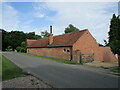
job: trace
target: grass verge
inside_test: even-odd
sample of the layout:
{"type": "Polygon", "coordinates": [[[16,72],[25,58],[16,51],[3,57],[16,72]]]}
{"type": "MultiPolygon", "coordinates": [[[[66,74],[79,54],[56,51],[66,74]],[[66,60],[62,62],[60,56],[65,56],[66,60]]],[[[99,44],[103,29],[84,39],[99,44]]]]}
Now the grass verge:
{"type": "Polygon", "coordinates": [[[60,59],[51,57],[41,56],[33,54],[27,53],[21,53],[23,54],[35,57],[43,58],[44,59],[51,60],[63,63],[68,64],[81,64],[83,63],[78,63],[76,62],[63,59],[60,59]]]}
{"type": "Polygon", "coordinates": [[[120,75],[120,68],[115,68],[111,70],[112,72],[119,73],[120,75]]]}
{"type": "Polygon", "coordinates": [[[25,76],[25,75],[27,73],[23,72],[23,70],[13,63],[8,59],[4,56],[2,56],[2,81],[7,80],[18,77],[25,76]]]}

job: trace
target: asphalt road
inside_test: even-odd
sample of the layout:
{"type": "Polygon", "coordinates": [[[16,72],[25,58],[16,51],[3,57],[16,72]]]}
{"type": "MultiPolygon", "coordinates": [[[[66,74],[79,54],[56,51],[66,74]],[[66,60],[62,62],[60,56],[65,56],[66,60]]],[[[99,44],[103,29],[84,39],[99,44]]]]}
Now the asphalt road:
{"type": "Polygon", "coordinates": [[[116,76],[109,75],[104,73],[100,73],[99,70],[95,69],[82,65],[71,65],[60,63],[50,60],[41,59],[39,58],[26,55],[16,53],[12,52],[4,52],[3,55],[4,55],[20,67],[36,76],[42,80],[46,82],[56,88],[118,88],[118,77],[116,76]]]}

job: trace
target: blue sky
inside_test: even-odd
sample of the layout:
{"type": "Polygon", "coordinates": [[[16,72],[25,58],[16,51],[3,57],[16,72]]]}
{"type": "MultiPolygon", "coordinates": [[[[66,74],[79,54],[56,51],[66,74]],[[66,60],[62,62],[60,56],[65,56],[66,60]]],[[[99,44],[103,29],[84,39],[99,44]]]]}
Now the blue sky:
{"type": "Polygon", "coordinates": [[[33,32],[33,30],[36,34],[40,34],[40,32],[46,30],[49,32],[49,26],[52,25],[53,25],[53,34],[56,35],[62,34],[64,33],[64,29],[70,24],[72,24],[81,30],[84,29],[88,29],[98,42],[104,44],[103,40],[105,39],[107,40],[109,28],[109,23],[113,13],[117,14],[118,10],[118,6],[117,8],[118,3],[116,2],[74,2],[3,2],[2,5],[2,26],[0,26],[1,29],[1,27],[7,31],[16,30],[27,32],[33,32]]]}

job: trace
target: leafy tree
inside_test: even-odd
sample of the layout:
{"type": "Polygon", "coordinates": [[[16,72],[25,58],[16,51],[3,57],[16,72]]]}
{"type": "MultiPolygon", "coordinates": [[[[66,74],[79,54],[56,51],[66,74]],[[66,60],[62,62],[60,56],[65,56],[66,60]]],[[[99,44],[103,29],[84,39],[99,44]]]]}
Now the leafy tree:
{"type": "Polygon", "coordinates": [[[6,41],[8,45],[12,47],[13,51],[15,50],[17,46],[20,46],[22,42],[26,40],[26,36],[24,32],[18,31],[11,31],[10,33],[9,31],[5,37],[5,41],[6,41]]]}
{"type": "Polygon", "coordinates": [[[65,31],[63,32],[67,33],[79,31],[79,29],[75,27],[71,24],[66,28],[65,27],[65,31]]]}
{"type": "Polygon", "coordinates": [[[20,46],[17,46],[16,48],[17,52],[22,52],[23,50],[24,49],[20,46]]]}
{"type": "Polygon", "coordinates": [[[21,44],[22,50],[23,48],[22,52],[26,52],[27,48],[27,42],[25,41],[24,40],[21,44]]]}
{"type": "MultiPolygon", "coordinates": [[[[119,36],[120,35],[120,19],[119,19],[119,16],[117,18],[115,14],[113,14],[113,18],[111,19],[110,31],[109,31],[109,44],[110,44],[111,48],[112,49],[113,53],[118,54],[120,55],[120,51],[119,51],[120,47],[118,47],[118,45],[117,45],[120,42],[120,36],[119,36]]],[[[120,46],[120,45],[119,46],[120,46]]]]}
{"type": "Polygon", "coordinates": [[[118,23],[118,19],[114,13],[110,23],[110,31],[108,32],[109,36],[109,42],[113,41],[117,39],[117,35],[116,37],[118,29],[119,28],[118,23]]]}
{"type": "Polygon", "coordinates": [[[19,31],[14,31],[8,32],[2,29],[0,29],[0,33],[2,30],[2,51],[8,50],[12,50],[10,49],[14,50],[19,46],[23,47],[25,52],[26,50],[24,46],[21,45],[25,45],[26,39],[35,39],[36,40],[41,39],[41,36],[39,35],[35,35],[35,32],[23,33],[25,32],[19,31]]]}
{"type": "Polygon", "coordinates": [[[49,32],[48,34],[47,30],[43,32],[41,32],[41,36],[44,38],[49,37],[49,32]]]}
{"type": "Polygon", "coordinates": [[[28,32],[30,33],[26,33],[27,39],[34,39],[35,35],[35,32],[28,32]]]}
{"type": "Polygon", "coordinates": [[[37,40],[43,38],[39,35],[35,35],[34,39],[37,40]]]}
{"type": "Polygon", "coordinates": [[[35,39],[36,40],[41,39],[41,36],[39,35],[35,35],[35,32],[28,32],[30,33],[26,33],[26,38],[29,39],[35,39]]]}
{"type": "Polygon", "coordinates": [[[21,44],[21,47],[26,48],[27,44],[24,40],[21,44]]]}
{"type": "Polygon", "coordinates": [[[108,34],[109,34],[109,44],[111,48],[111,50],[112,50],[114,54],[118,54],[119,58],[119,68],[120,66],[120,35],[119,37],[120,33],[120,19],[118,15],[117,17],[114,13],[110,23],[110,30],[108,34]]]}
{"type": "Polygon", "coordinates": [[[6,36],[8,32],[4,31],[6,30],[0,29],[1,32],[2,30],[2,51],[5,51],[8,46],[8,44],[5,39],[5,35],[6,36]]]}

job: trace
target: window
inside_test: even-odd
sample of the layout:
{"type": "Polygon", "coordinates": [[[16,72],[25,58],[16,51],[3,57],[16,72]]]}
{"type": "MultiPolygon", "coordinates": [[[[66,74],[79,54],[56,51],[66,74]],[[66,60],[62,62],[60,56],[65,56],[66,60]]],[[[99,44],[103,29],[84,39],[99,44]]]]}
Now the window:
{"type": "Polygon", "coordinates": [[[67,52],[70,52],[70,50],[67,50],[67,52]]]}
{"type": "Polygon", "coordinates": [[[70,52],[70,50],[66,49],[62,50],[65,52],[70,52]]]}
{"type": "Polygon", "coordinates": [[[66,49],[62,50],[65,52],[66,52],[66,49]]]}

